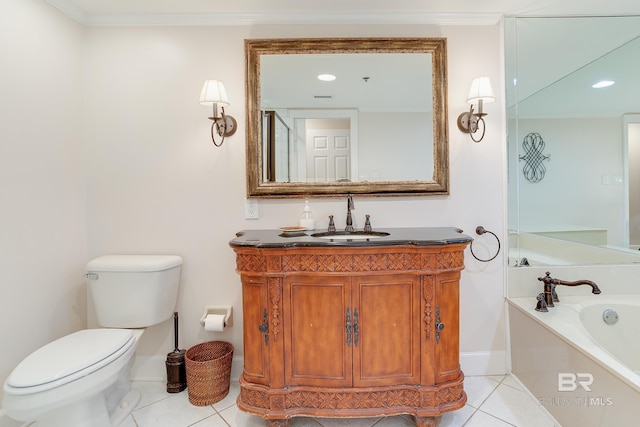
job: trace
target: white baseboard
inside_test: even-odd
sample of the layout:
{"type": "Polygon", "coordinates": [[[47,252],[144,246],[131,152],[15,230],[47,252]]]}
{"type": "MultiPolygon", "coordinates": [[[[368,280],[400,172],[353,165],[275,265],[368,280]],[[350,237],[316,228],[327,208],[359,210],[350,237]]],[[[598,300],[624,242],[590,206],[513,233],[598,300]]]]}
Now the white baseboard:
{"type": "MultiPolygon", "coordinates": [[[[167,377],[166,372],[166,356],[160,355],[155,355],[153,356],[136,356],[131,372],[131,379],[135,381],[158,381],[165,382],[167,377]]],[[[234,357],[232,362],[231,381],[238,381],[242,372],[244,361],[243,357],[234,357]]]]}
{"type": "Polygon", "coordinates": [[[507,356],[505,351],[480,351],[478,352],[468,352],[460,353],[460,362],[461,368],[465,375],[466,376],[495,375],[504,375],[508,372],[507,365],[507,356]]]}

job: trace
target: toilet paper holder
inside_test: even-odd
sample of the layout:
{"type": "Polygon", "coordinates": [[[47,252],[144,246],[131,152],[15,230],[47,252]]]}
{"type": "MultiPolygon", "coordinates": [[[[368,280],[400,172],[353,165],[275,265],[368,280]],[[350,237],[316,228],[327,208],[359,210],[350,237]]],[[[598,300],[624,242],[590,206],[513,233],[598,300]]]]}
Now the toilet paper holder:
{"type": "Polygon", "coordinates": [[[212,314],[219,315],[225,315],[224,321],[225,327],[232,326],[232,305],[208,305],[204,307],[204,312],[200,320],[200,323],[204,328],[205,324],[205,320],[207,316],[212,314]]]}

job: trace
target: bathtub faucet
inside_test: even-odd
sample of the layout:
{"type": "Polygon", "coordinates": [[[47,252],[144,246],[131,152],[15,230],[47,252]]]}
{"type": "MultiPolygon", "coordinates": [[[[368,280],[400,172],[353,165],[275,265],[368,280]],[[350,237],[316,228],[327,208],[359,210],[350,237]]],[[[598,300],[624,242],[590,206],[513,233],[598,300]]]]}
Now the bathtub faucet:
{"type": "Polygon", "coordinates": [[[557,285],[573,286],[588,285],[592,287],[592,294],[600,294],[601,292],[597,285],[592,281],[587,280],[567,281],[551,278],[549,271],[544,277],[539,277],[538,280],[544,282],[543,293],[539,294],[537,298],[538,302],[537,301],[536,311],[546,312],[548,311],[547,307],[554,307],[554,302],[559,302],[559,300],[555,289],[557,285]]]}

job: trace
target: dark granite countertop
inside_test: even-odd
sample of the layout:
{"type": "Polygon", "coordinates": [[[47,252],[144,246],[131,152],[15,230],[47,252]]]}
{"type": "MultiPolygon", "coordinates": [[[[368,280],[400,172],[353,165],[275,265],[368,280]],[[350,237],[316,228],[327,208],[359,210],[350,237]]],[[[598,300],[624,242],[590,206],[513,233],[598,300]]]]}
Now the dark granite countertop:
{"type": "MultiPolygon", "coordinates": [[[[310,235],[323,232],[326,230],[318,230],[299,232],[284,232],[278,229],[264,230],[246,230],[236,233],[236,237],[228,243],[233,247],[279,248],[296,247],[324,247],[331,246],[352,247],[375,246],[399,246],[403,245],[426,246],[440,246],[450,244],[467,243],[472,241],[471,237],[462,233],[460,229],[453,227],[421,227],[419,228],[392,228],[374,229],[373,233],[388,233],[388,235],[365,239],[350,239],[346,238],[332,239],[314,237],[310,235]]],[[[338,233],[346,234],[339,230],[338,233]]]]}

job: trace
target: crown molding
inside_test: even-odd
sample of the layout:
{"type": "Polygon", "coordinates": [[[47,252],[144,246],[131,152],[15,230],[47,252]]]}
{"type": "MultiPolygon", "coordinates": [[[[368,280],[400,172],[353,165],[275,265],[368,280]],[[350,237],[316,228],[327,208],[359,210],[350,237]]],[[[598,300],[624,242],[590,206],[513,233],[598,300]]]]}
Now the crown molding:
{"type": "Polygon", "coordinates": [[[394,12],[330,11],[310,12],[286,12],[225,13],[185,14],[155,14],[133,15],[88,15],[85,24],[92,26],[112,26],[117,25],[146,26],[232,25],[282,25],[305,24],[406,24],[435,25],[495,25],[503,16],[499,14],[464,14],[413,12],[394,12]]]}
{"type": "Polygon", "coordinates": [[[45,0],[50,4],[83,25],[92,26],[181,26],[208,25],[215,26],[260,25],[329,24],[372,24],[461,25],[493,25],[500,21],[502,14],[494,13],[435,13],[416,11],[317,11],[293,12],[267,11],[244,13],[160,14],[90,14],[83,11],[69,0],[45,0]]]}
{"type": "Polygon", "coordinates": [[[87,15],[84,11],[69,0],[46,0],[47,3],[56,8],[77,22],[86,25],[87,15]]]}

